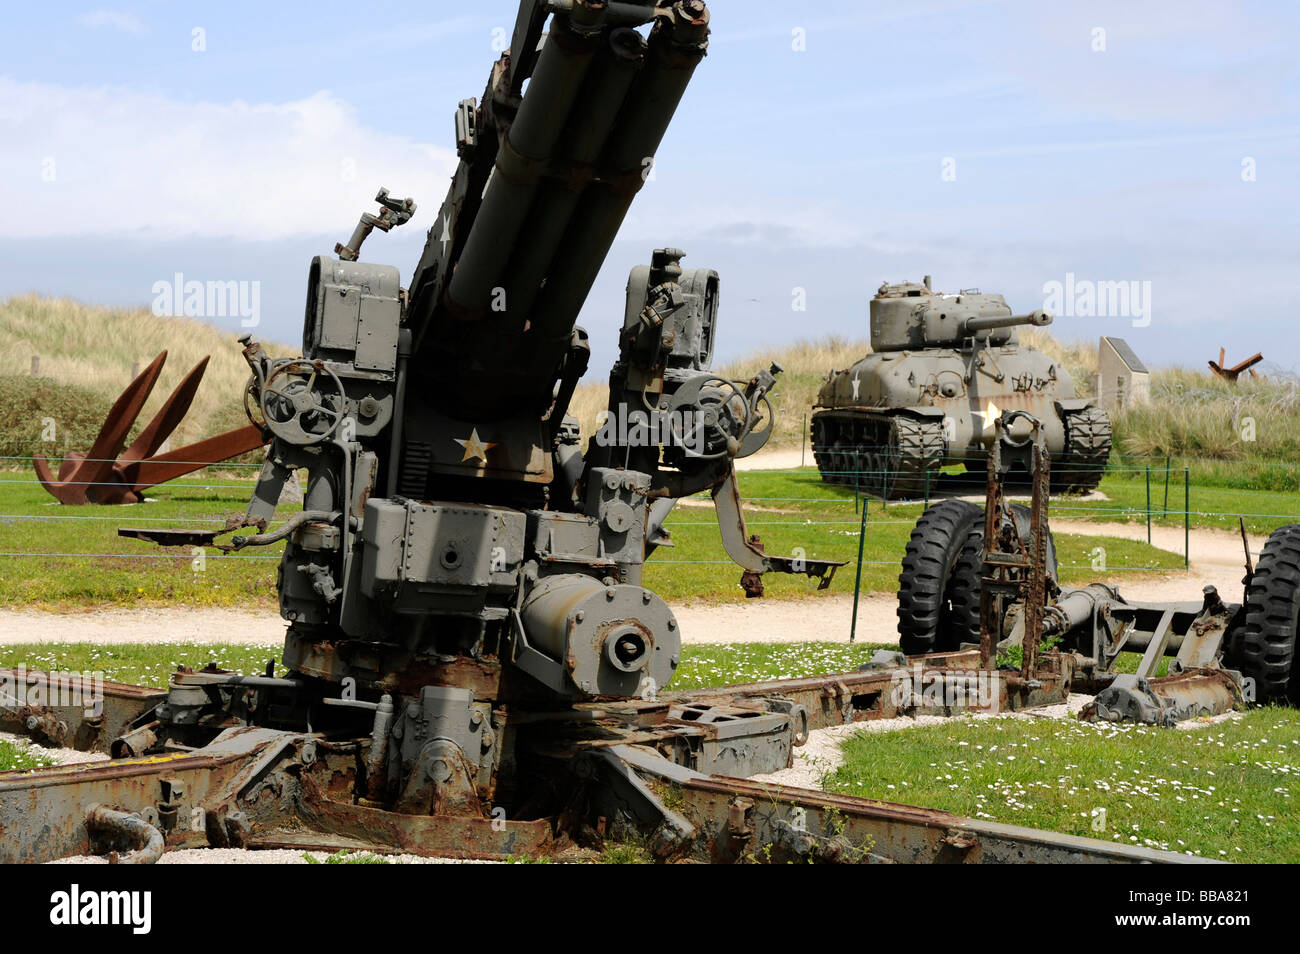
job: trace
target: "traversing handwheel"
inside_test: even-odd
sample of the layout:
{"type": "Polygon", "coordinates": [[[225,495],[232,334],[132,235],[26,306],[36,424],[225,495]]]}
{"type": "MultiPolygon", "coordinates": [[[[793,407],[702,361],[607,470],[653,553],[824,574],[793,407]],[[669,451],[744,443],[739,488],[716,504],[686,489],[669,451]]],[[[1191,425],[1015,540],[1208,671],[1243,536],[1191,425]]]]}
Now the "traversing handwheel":
{"type": "Polygon", "coordinates": [[[276,437],[298,446],[310,446],[329,439],[336,431],[344,416],[345,392],[339,377],[321,361],[292,359],[275,363],[261,390],[261,411],[267,426],[276,437]]]}

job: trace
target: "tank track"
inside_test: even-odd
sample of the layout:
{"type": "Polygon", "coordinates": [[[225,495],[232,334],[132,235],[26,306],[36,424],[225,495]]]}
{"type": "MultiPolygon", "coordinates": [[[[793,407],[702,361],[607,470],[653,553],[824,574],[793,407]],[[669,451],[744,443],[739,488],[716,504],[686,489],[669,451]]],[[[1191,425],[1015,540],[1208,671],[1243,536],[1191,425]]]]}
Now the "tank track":
{"type": "Polygon", "coordinates": [[[1051,475],[1051,488],[1053,493],[1081,494],[1094,490],[1103,476],[1112,445],[1112,426],[1109,416],[1100,408],[1093,406],[1078,411],[1068,412],[1064,415],[1066,442],[1065,452],[1052,462],[1051,475]]]}
{"type": "Polygon", "coordinates": [[[900,415],[886,415],[841,413],[820,416],[814,420],[814,457],[823,480],[832,484],[854,487],[865,493],[889,498],[918,497],[925,493],[927,472],[935,474],[945,461],[946,451],[942,422],[900,415]]]}

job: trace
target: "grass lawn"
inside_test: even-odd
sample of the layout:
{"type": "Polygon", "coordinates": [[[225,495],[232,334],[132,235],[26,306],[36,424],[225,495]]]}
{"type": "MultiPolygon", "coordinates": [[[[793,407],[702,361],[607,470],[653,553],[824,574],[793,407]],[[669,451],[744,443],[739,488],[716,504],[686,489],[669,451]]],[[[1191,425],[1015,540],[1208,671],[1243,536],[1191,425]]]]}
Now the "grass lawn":
{"type": "Polygon", "coordinates": [[[0,771],[28,770],[52,764],[52,760],[42,754],[37,748],[13,743],[6,741],[0,741],[0,771]]]}
{"type": "MultiPolygon", "coordinates": [[[[1281,525],[1300,522],[1300,493],[1215,486],[1198,483],[1193,472],[1190,493],[1191,527],[1238,531],[1238,515],[1243,516],[1249,533],[1266,535],[1281,525]]],[[[1115,520],[1144,523],[1147,504],[1145,475],[1141,472],[1103,479],[1101,489],[1111,500],[1107,502],[1061,501],[1054,505],[1053,513],[1074,519],[1115,520]]],[[[1171,473],[1167,507],[1165,498],[1164,471],[1151,473],[1151,505],[1156,525],[1183,527],[1184,487],[1182,470],[1171,473]]]]}
{"type": "Polygon", "coordinates": [[[210,550],[197,562],[191,548],[164,548],[117,536],[118,527],[188,528],[205,529],[220,526],[229,514],[245,510],[253,483],[216,469],[203,478],[172,482],[151,492],[158,500],[138,505],[68,507],[58,504],[28,474],[0,471],[0,605],[15,608],[62,609],[104,605],[274,606],[277,562],[283,543],[229,556],[210,550]]]}
{"type": "MultiPolygon", "coordinates": [[[[250,645],[198,644],[194,643],[105,645],[85,643],[61,644],[17,644],[0,646],[0,667],[13,667],[24,664],[30,669],[88,672],[102,672],[106,680],[164,688],[170,675],[180,664],[199,669],[214,661],[219,667],[246,674],[263,674],[268,659],[276,659],[278,674],[284,674],[279,659],[282,647],[278,644],[250,645]]],[[[816,642],[781,644],[746,643],[689,645],[683,648],[683,660],[670,686],[674,691],[780,678],[789,678],[852,670],[865,663],[881,645],[816,642]]]]}
{"type": "Polygon", "coordinates": [[[278,675],[285,673],[279,662],[282,644],[236,645],[185,643],[108,645],[89,643],[37,643],[0,646],[0,667],[15,667],[23,663],[28,668],[54,671],[101,672],[106,680],[165,689],[170,674],[182,665],[198,669],[214,662],[221,668],[249,675],[263,675],[268,660],[275,659],[278,675]]]}
{"type": "MultiPolygon", "coordinates": [[[[852,593],[861,517],[852,490],[826,485],[811,468],[795,472],[748,472],[740,474],[740,489],[748,505],[747,520],[749,532],[760,534],[768,554],[796,554],[800,548],[808,558],[847,561],[826,593],[852,593]]],[[[644,583],[670,601],[704,599],[729,602],[743,600],[738,569],[726,559],[710,500],[695,498],[675,509],[667,524],[675,547],[656,552],[645,568],[644,583]]],[[[890,593],[896,592],[900,563],[910,534],[924,504],[889,504],[873,500],[868,503],[867,537],[863,555],[863,591],[890,593]]],[[[1139,542],[1101,536],[1057,534],[1058,553],[1064,583],[1088,583],[1098,575],[1090,566],[1089,551],[1104,545],[1109,567],[1130,570],[1182,570],[1183,557],[1139,542]]],[[[771,574],[764,579],[767,593],[774,598],[796,598],[817,592],[806,578],[771,574]]]]}
{"type": "MultiPolygon", "coordinates": [[[[198,562],[190,548],[163,549],[115,535],[118,526],[209,527],[219,525],[231,512],[242,512],[251,492],[251,480],[216,470],[153,490],[157,501],[125,507],[64,507],[57,504],[24,472],[0,472],[0,606],[63,610],[102,605],[274,606],[276,564],[281,544],[232,556],[209,552],[198,562]]],[[[742,472],[741,491],[749,503],[749,530],[760,535],[768,552],[847,561],[827,593],[852,593],[860,518],[852,491],[823,484],[813,469],[790,472],[742,472]]],[[[658,550],[646,567],[645,584],[672,602],[699,600],[735,603],[744,599],[739,570],[726,558],[709,498],[699,496],[678,507],[667,522],[675,546],[658,550]]],[[[867,592],[893,593],[908,535],[923,506],[869,502],[862,589],[867,592]]],[[[1105,545],[1108,567],[1119,573],[1182,569],[1182,556],[1138,542],[1100,536],[1059,534],[1058,545],[1064,583],[1085,583],[1098,575],[1090,567],[1089,550],[1105,545]]],[[[1250,518],[1250,529],[1263,533],[1300,516],[1300,494],[1196,487],[1192,495],[1192,510],[1279,515],[1250,518]]],[[[1138,520],[1145,505],[1145,482],[1109,477],[1102,485],[1113,503],[1055,502],[1055,515],[1103,521],[1138,520]]],[[[765,583],[774,599],[819,596],[808,579],[772,574],[765,583]]],[[[1235,528],[1235,518],[1195,515],[1192,525],[1235,528]]],[[[1171,486],[1171,508],[1181,509],[1181,484],[1171,486]]],[[[1162,523],[1181,525],[1180,514],[1161,518],[1162,523]]],[[[1153,495],[1157,508],[1163,501],[1163,482],[1153,495]]]]}
{"type": "Polygon", "coordinates": [[[1247,712],[1240,720],[1186,731],[1137,726],[1095,726],[1080,722],[1003,717],[959,719],[946,724],[852,737],[844,746],[845,764],[826,779],[827,790],[942,809],[970,816],[1239,862],[1300,863],[1300,815],[1293,800],[1300,788],[1300,711],[1265,707],[1247,712]]]}

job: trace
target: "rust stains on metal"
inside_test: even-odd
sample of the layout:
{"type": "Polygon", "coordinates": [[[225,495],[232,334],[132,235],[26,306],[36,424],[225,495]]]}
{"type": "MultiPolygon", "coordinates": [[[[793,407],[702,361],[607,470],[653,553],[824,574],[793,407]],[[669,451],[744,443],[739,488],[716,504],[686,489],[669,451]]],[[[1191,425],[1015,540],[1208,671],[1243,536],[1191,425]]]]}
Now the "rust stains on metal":
{"type": "Polygon", "coordinates": [[[186,375],[130,446],[123,445],[160,375],[167,356],[164,350],[135,377],[114,403],[88,453],[70,452],[61,460],[56,476],[44,455],[36,454],[32,460],[40,484],[65,505],[136,503],[142,499],[143,490],[156,485],[261,447],[265,442],[261,428],[251,424],[181,448],[157,454],[188,411],[210,358],[206,356],[186,375]]]}
{"type": "Polygon", "coordinates": [[[1225,357],[1226,353],[1224,348],[1220,348],[1219,362],[1211,361],[1207,362],[1209,367],[1215,375],[1231,383],[1236,383],[1242,373],[1248,371],[1252,378],[1259,377],[1253,366],[1263,360],[1262,353],[1257,353],[1236,365],[1229,367],[1225,366],[1225,357]]]}

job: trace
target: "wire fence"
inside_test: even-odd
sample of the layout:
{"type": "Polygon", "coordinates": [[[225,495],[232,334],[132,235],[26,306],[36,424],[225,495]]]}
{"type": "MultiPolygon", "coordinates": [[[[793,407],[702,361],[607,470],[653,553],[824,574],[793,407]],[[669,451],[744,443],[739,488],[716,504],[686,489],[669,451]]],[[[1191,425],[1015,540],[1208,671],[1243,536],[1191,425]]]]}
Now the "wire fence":
{"type": "MultiPolygon", "coordinates": [[[[824,484],[810,468],[741,472],[741,481],[754,477],[803,477],[818,480],[814,485],[829,492],[792,495],[745,494],[746,502],[758,505],[812,506],[817,512],[805,517],[755,515],[745,521],[750,528],[806,527],[825,528],[858,538],[857,593],[863,567],[899,565],[902,555],[890,560],[865,558],[864,546],[869,527],[909,526],[915,524],[915,512],[891,516],[890,508],[929,506],[933,498],[959,496],[982,502],[987,480],[985,472],[926,472],[920,493],[908,499],[889,500],[889,494],[869,494],[870,486],[884,487],[897,470],[887,464],[884,468],[858,468],[823,473],[822,477],[840,478],[836,484],[824,484]],[[878,507],[877,515],[867,518],[871,507],[878,507]]],[[[1091,521],[1144,520],[1147,544],[1152,544],[1156,521],[1181,523],[1183,570],[1190,569],[1192,521],[1243,517],[1257,520],[1300,521],[1300,493],[1295,512],[1193,510],[1191,504],[1193,486],[1190,466],[1174,467],[1176,458],[1165,456],[1157,466],[1124,462],[1106,467],[1106,476],[1143,481],[1144,506],[1127,506],[1089,497],[1053,499],[1052,516],[1091,521]]],[[[0,513],[0,548],[5,538],[4,526],[19,523],[86,525],[88,529],[103,524],[214,525],[213,514],[141,515],[132,507],[129,514],[115,507],[113,513],[73,513],[62,507],[54,513],[0,513]]],[[[0,549],[0,558],[73,560],[192,561],[199,547],[162,548],[149,553],[87,549],[0,549]]],[[[208,465],[209,470],[244,471],[249,477],[228,482],[181,478],[168,483],[168,487],[180,490],[249,492],[257,468],[243,463],[224,462],[208,465]]],[[[0,456],[0,470],[11,464],[10,472],[0,475],[0,484],[36,486],[37,480],[17,470],[34,459],[24,455],[0,456]]],[[[278,561],[278,552],[255,553],[203,553],[207,561],[278,561]]],[[[655,555],[652,563],[669,566],[733,566],[728,559],[677,559],[655,555]]],[[[672,528],[714,527],[715,519],[689,519],[689,512],[681,508],[670,524],[672,528]]],[[[1107,562],[1104,573],[1146,573],[1170,569],[1159,565],[1117,565],[1107,562]]],[[[1253,493],[1278,498],[1274,491],[1217,488],[1236,496],[1253,493]]],[[[1060,564],[1061,569],[1096,569],[1090,564],[1060,564]]],[[[1013,484],[1008,495],[1015,499],[1017,489],[1013,484]]]]}

